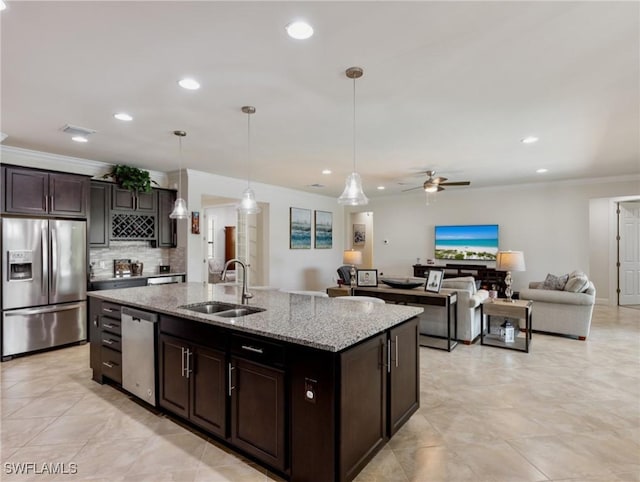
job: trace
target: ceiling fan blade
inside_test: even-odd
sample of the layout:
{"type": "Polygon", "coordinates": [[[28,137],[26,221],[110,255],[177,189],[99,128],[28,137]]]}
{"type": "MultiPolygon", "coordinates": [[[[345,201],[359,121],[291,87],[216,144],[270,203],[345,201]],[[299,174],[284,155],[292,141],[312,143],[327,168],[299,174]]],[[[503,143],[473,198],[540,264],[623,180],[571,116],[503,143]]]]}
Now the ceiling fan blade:
{"type": "Polygon", "coordinates": [[[470,185],[470,181],[460,181],[456,182],[451,182],[439,183],[439,185],[446,186],[466,186],[470,185]]]}
{"type": "Polygon", "coordinates": [[[418,186],[416,187],[415,187],[407,189],[402,190],[401,192],[405,192],[412,191],[418,189],[423,189],[423,187],[422,186],[418,186]]]}
{"type": "Polygon", "coordinates": [[[440,184],[448,180],[444,177],[437,177],[435,178],[430,179],[430,183],[431,182],[435,184],[440,184]]]}

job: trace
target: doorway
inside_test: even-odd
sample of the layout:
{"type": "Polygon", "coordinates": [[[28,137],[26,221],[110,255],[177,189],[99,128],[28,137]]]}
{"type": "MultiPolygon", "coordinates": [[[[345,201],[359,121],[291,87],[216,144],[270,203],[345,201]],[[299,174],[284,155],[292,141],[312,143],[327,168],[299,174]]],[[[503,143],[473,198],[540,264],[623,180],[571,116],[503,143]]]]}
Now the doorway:
{"type": "Polygon", "coordinates": [[[640,201],[618,202],[618,301],[619,306],[640,305],[640,201]]]}
{"type": "Polygon", "coordinates": [[[364,269],[372,269],[374,266],[373,234],[374,229],[373,218],[373,212],[359,212],[357,213],[351,213],[349,225],[346,231],[350,237],[349,241],[346,245],[346,249],[353,249],[362,252],[362,264],[357,268],[364,269]]]}

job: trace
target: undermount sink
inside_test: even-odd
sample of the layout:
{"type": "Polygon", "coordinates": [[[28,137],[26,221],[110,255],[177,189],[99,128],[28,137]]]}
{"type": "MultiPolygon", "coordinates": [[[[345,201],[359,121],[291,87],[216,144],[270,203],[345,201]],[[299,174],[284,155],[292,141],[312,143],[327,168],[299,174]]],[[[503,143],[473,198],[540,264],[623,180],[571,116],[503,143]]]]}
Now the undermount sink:
{"type": "Polygon", "coordinates": [[[241,308],[237,308],[223,311],[216,313],[216,315],[227,318],[231,318],[240,317],[260,312],[265,311],[264,309],[260,308],[251,308],[243,307],[241,308]]]}
{"type": "Polygon", "coordinates": [[[255,307],[249,307],[245,306],[219,302],[206,302],[204,303],[200,303],[180,306],[180,308],[206,314],[214,314],[221,317],[230,318],[240,317],[264,311],[264,309],[255,307]]]}

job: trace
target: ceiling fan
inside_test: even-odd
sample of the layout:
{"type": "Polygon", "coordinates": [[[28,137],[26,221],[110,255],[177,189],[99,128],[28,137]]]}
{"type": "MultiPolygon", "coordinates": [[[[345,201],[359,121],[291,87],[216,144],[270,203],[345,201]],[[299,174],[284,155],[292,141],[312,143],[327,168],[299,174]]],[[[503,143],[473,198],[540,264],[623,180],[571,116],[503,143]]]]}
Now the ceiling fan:
{"type": "Polygon", "coordinates": [[[432,170],[423,171],[428,177],[421,188],[420,186],[404,190],[402,192],[412,191],[413,190],[422,188],[425,192],[431,193],[443,191],[445,188],[442,186],[466,186],[470,185],[470,181],[466,181],[446,182],[448,178],[440,177],[434,177],[436,173],[432,170]]]}

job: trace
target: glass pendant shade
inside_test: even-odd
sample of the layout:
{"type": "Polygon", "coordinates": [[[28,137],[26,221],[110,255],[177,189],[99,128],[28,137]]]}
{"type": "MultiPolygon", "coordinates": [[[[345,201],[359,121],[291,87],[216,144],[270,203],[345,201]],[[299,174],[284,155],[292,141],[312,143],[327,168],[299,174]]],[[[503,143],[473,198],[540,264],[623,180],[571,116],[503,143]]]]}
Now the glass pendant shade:
{"type": "Polygon", "coordinates": [[[237,207],[238,211],[245,214],[257,214],[261,212],[261,210],[256,201],[254,192],[248,187],[243,193],[241,201],[237,207]]]}
{"type": "Polygon", "coordinates": [[[357,172],[353,172],[347,177],[344,191],[338,199],[338,203],[342,205],[347,205],[356,206],[368,204],[368,199],[363,190],[360,176],[357,172]]]}
{"type": "Polygon", "coordinates": [[[177,198],[175,202],[173,211],[170,213],[169,217],[172,219],[185,219],[188,217],[188,213],[187,206],[185,200],[181,198],[177,198]]]}

